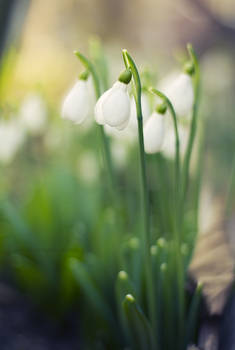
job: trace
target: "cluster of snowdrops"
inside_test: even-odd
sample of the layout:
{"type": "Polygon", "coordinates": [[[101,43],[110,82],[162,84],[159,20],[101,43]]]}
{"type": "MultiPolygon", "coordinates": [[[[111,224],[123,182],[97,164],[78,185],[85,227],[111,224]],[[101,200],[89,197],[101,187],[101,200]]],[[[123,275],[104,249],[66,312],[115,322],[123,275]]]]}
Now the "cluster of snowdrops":
{"type": "MultiPolygon", "coordinates": [[[[136,139],[138,127],[135,99],[135,94],[131,85],[132,75],[130,68],[127,68],[119,77],[112,87],[104,92],[99,98],[96,94],[93,78],[88,70],[83,71],[74,86],[69,92],[63,102],[62,115],[64,119],[67,119],[77,124],[80,124],[89,119],[95,118],[96,123],[103,126],[108,135],[120,137],[123,135],[127,135],[129,139],[136,139]]],[[[167,106],[160,97],[156,97],[156,107],[152,106],[149,100],[149,92],[145,87],[141,93],[141,102],[144,144],[145,152],[151,154],[156,153],[165,149],[168,154],[174,153],[174,133],[168,111],[167,106]]],[[[167,96],[173,105],[176,115],[182,118],[188,117],[192,109],[194,98],[194,94],[192,80],[191,76],[193,72],[191,64],[187,62],[182,72],[174,72],[159,82],[157,88],[167,96]]],[[[186,145],[187,132],[183,125],[178,125],[178,130],[183,149],[186,145]]]]}
{"type": "MultiPolygon", "coordinates": [[[[197,306],[201,291],[201,286],[195,287],[190,296],[186,295],[185,288],[188,276],[187,271],[197,231],[198,185],[190,200],[188,191],[190,176],[190,167],[194,143],[196,137],[200,79],[199,68],[197,58],[191,45],[189,45],[187,58],[184,63],[183,71],[174,74],[158,84],[156,88],[144,84],[134,60],[127,50],[122,51],[125,68],[111,88],[103,84],[95,64],[78,51],[74,52],[85,68],[75,85],[63,101],[62,116],[76,124],[95,119],[101,136],[105,168],[111,187],[110,205],[116,214],[120,214],[120,193],[115,183],[117,179],[112,162],[108,135],[117,136],[125,135],[138,141],[140,177],[140,194],[133,213],[136,226],[132,228],[132,238],[139,248],[134,252],[131,244],[130,255],[126,262],[121,263],[122,245],[128,237],[121,215],[114,215],[115,223],[112,235],[107,220],[103,223],[98,241],[103,248],[108,238],[113,240],[111,246],[107,245],[107,251],[113,252],[107,264],[116,265],[104,289],[101,278],[96,288],[97,274],[97,266],[104,272],[103,256],[93,257],[96,261],[95,268],[90,268],[88,256],[84,263],[74,259],[70,263],[70,267],[84,292],[84,297],[88,300],[85,309],[90,305],[91,313],[105,320],[103,328],[96,324],[92,328],[89,322],[89,329],[93,335],[88,337],[88,342],[93,345],[92,340],[105,344],[104,348],[128,348],[131,344],[131,349],[186,349],[189,344],[196,343],[196,332],[198,312],[197,306]],[[173,140],[173,162],[169,165],[161,155],[164,146],[173,140]],[[188,130],[186,143],[180,130],[182,121],[187,121],[188,130]],[[155,200],[151,200],[151,174],[153,183],[158,178],[158,189],[154,194],[155,200]],[[155,154],[152,158],[155,162],[157,172],[150,174],[150,158],[147,154],[155,154]],[[116,303],[112,304],[106,294],[107,289],[116,303]],[[105,236],[109,232],[104,242],[101,237],[105,236]],[[190,208],[190,221],[187,215],[190,208]]],[[[133,195],[127,187],[126,192],[133,195]]]]}

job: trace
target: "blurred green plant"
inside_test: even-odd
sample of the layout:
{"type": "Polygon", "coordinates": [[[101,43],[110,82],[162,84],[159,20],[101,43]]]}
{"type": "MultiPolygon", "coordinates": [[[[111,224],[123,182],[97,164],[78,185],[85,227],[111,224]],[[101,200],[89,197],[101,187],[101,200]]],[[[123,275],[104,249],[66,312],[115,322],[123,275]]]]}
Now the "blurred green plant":
{"type": "MultiPolygon", "coordinates": [[[[132,224],[129,229],[111,197],[108,202],[108,207],[105,212],[98,235],[90,243],[90,247],[84,256],[84,261],[74,258],[70,259],[70,266],[78,285],[82,288],[84,300],[82,316],[85,339],[84,348],[115,349],[127,348],[138,349],[185,349],[189,343],[196,343],[196,333],[201,292],[201,285],[189,295],[185,289],[187,278],[187,269],[194,246],[197,230],[197,208],[194,204],[198,201],[198,191],[188,191],[190,162],[196,133],[199,84],[199,69],[197,59],[191,46],[189,46],[189,63],[195,68],[189,72],[193,77],[195,99],[189,138],[182,166],[179,151],[180,145],[177,125],[178,121],[173,106],[167,97],[153,88],[151,92],[156,93],[171,112],[175,128],[176,144],[175,171],[171,171],[174,164],[159,153],[147,156],[144,151],[143,122],[141,103],[141,82],[137,68],[132,58],[126,50],[122,51],[126,68],[131,70],[133,78],[133,88],[137,112],[139,143],[141,191],[132,193],[128,183],[125,183],[125,191],[129,192],[128,196],[133,196],[137,202],[132,213],[133,217],[132,224]],[[154,185],[157,177],[158,186],[156,191],[154,185]],[[96,249],[101,246],[101,252],[96,249]]],[[[93,76],[95,87],[98,83],[98,74],[94,74],[95,67],[80,52],[75,53],[93,76]]],[[[130,180],[139,188],[139,180],[134,171],[130,180]]],[[[120,208],[124,205],[123,199],[118,194],[120,208]]],[[[116,185],[114,196],[119,192],[119,181],[116,185]]],[[[131,171],[130,163],[127,171],[131,171]]]]}
{"type": "MultiPolygon", "coordinates": [[[[189,45],[186,69],[193,81],[194,99],[188,142],[183,153],[179,129],[180,120],[168,95],[154,88],[150,89],[149,97],[157,106],[157,113],[166,118],[170,115],[170,122],[174,127],[175,156],[171,159],[162,152],[147,155],[144,149],[142,91],[147,92],[149,82],[155,81],[151,76],[142,80],[134,60],[127,51],[123,51],[124,65],[131,71],[132,85],[131,94],[135,97],[138,138],[139,144],[134,143],[128,148],[124,165],[120,166],[115,162],[115,156],[112,147],[115,141],[106,133],[106,126],[100,125],[96,127],[92,125],[80,130],[57,120],[55,112],[42,135],[28,135],[13,164],[3,169],[1,192],[0,210],[1,216],[1,251],[2,271],[9,270],[23,290],[46,310],[56,315],[62,315],[76,303],[79,309],[78,316],[81,321],[84,349],[186,349],[188,344],[197,343],[197,330],[199,323],[199,308],[203,286],[199,285],[187,291],[188,268],[195,244],[198,228],[198,201],[200,190],[202,142],[195,150],[200,153],[194,171],[190,173],[193,149],[197,132],[197,120],[199,97],[199,65],[193,49],[189,45]],[[92,154],[97,168],[84,165],[83,158],[89,159],[88,154],[92,154]],[[53,146],[53,133],[56,133],[56,146],[53,146]],[[16,180],[15,172],[20,170],[20,177],[16,180]],[[49,146],[45,146],[49,139],[49,146]]],[[[107,62],[99,42],[95,39],[91,43],[89,59],[80,53],[75,53],[86,69],[84,80],[89,79],[87,71],[93,79],[93,85],[97,101],[109,85],[107,62]]]]}

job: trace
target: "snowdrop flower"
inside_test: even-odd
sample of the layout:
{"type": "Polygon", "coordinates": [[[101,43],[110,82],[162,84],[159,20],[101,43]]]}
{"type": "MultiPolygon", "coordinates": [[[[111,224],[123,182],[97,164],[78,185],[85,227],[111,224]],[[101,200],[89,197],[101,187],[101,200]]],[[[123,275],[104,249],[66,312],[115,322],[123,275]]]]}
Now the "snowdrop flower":
{"type": "Polygon", "coordinates": [[[22,129],[18,124],[13,122],[13,121],[8,122],[6,121],[1,121],[0,124],[0,162],[5,163],[9,163],[14,157],[17,151],[22,144],[24,139],[24,133],[22,129]]]}
{"type": "Polygon", "coordinates": [[[127,70],[121,74],[118,81],[108,90],[100,97],[96,104],[95,109],[95,118],[97,123],[103,125],[107,124],[109,126],[118,128],[120,130],[124,129],[127,125],[129,121],[130,115],[130,100],[129,95],[127,89],[127,85],[130,81],[132,76],[130,71],[127,70]]]}
{"type": "Polygon", "coordinates": [[[84,72],[65,98],[63,103],[62,112],[62,117],[71,121],[77,124],[80,124],[92,114],[94,103],[94,92],[93,94],[90,82],[88,79],[88,73],[84,72]]]}
{"type": "MultiPolygon", "coordinates": [[[[136,112],[136,105],[135,100],[133,95],[131,99],[130,114],[130,118],[128,126],[129,127],[132,129],[136,130],[138,127],[137,117],[136,112]]],[[[143,93],[142,94],[141,99],[142,113],[143,119],[143,123],[145,123],[149,117],[151,113],[150,111],[150,107],[147,95],[143,93]]]]}
{"type": "Polygon", "coordinates": [[[165,116],[162,114],[155,112],[149,117],[149,118],[144,125],[143,131],[144,135],[144,144],[145,152],[151,154],[156,153],[160,151],[163,143],[165,130],[164,120],[165,116]]]}
{"type": "MultiPolygon", "coordinates": [[[[173,124],[172,126],[172,121],[170,120],[166,129],[165,136],[165,140],[163,144],[162,151],[164,155],[168,158],[173,159],[175,156],[175,132],[173,124]]],[[[178,129],[180,144],[180,152],[182,157],[185,152],[186,148],[189,134],[189,128],[186,127],[178,123],[178,129]]]]}
{"type": "Polygon", "coordinates": [[[25,98],[25,99],[22,104],[19,114],[20,122],[24,128],[28,131],[33,134],[35,134],[39,133],[44,130],[46,124],[47,114],[46,107],[44,103],[44,102],[40,96],[35,94],[36,95],[31,95],[25,98]]]}
{"type": "Polygon", "coordinates": [[[194,93],[193,88],[192,79],[189,74],[183,73],[174,73],[169,76],[159,83],[158,88],[161,91],[169,98],[173,105],[177,115],[180,116],[188,116],[192,109],[194,98],[194,93]]]}

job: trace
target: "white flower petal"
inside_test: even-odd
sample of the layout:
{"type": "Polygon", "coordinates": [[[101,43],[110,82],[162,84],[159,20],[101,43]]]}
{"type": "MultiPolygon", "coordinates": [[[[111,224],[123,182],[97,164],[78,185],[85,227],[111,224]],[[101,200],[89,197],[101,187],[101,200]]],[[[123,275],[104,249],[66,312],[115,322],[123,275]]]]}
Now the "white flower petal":
{"type": "Polygon", "coordinates": [[[98,124],[103,125],[105,124],[105,122],[102,109],[103,102],[104,102],[106,98],[110,93],[111,88],[101,95],[97,102],[95,106],[95,119],[98,124]]]}
{"type": "Polygon", "coordinates": [[[11,122],[1,121],[0,124],[0,162],[7,163],[9,163],[14,157],[17,151],[20,147],[22,144],[24,140],[24,132],[20,125],[19,126],[16,122],[10,121],[11,122]]]}
{"type": "Polygon", "coordinates": [[[188,74],[180,73],[174,73],[169,76],[165,78],[162,82],[160,82],[158,87],[160,91],[162,91],[169,98],[173,105],[177,115],[180,116],[185,116],[189,115],[193,105],[194,95],[193,87],[191,78],[188,74]]]}
{"type": "Polygon", "coordinates": [[[144,126],[144,144],[145,152],[150,154],[159,152],[161,149],[163,143],[164,137],[164,117],[166,116],[154,112],[149,118],[146,122],[144,126]]]}
{"type": "Polygon", "coordinates": [[[89,102],[90,100],[89,107],[89,117],[94,118],[94,109],[96,102],[96,95],[93,80],[92,76],[90,75],[87,80],[87,85],[89,96],[89,102]]]}
{"type": "Polygon", "coordinates": [[[124,123],[116,127],[119,131],[120,131],[126,128],[129,123],[129,119],[127,119],[124,123]]]}
{"type": "Polygon", "coordinates": [[[79,80],[72,89],[66,97],[64,101],[62,111],[62,115],[64,119],[68,119],[74,122],[79,124],[83,122],[89,115],[90,109],[90,96],[87,84],[87,81],[81,80],[79,80]]]}
{"type": "Polygon", "coordinates": [[[129,96],[127,90],[127,85],[120,82],[116,82],[111,89],[107,90],[100,98],[97,103],[95,109],[95,118],[98,124],[107,124],[112,127],[117,127],[121,129],[125,127],[128,123],[130,115],[130,101],[129,96]]]}
{"type": "Polygon", "coordinates": [[[44,130],[44,129],[46,125],[47,114],[46,107],[44,103],[44,102],[40,96],[35,94],[36,95],[30,95],[26,97],[21,106],[21,108],[19,114],[20,122],[24,128],[28,131],[33,134],[39,133],[44,130]]]}
{"type": "MultiPolygon", "coordinates": [[[[175,133],[173,123],[171,122],[166,130],[164,142],[162,149],[163,154],[168,158],[173,159],[175,156],[175,133]]],[[[186,148],[188,139],[189,132],[189,128],[187,128],[179,124],[178,125],[178,129],[180,144],[180,152],[182,157],[185,152],[186,148]]]]}

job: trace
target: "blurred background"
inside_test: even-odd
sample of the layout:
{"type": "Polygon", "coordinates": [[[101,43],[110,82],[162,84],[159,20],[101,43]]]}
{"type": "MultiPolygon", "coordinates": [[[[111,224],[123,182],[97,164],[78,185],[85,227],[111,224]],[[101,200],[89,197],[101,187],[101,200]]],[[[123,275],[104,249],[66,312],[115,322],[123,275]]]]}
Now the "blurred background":
{"type": "Polygon", "coordinates": [[[2,27],[1,32],[1,53],[5,42],[10,56],[7,81],[2,89],[1,107],[9,112],[32,91],[40,89],[59,111],[62,97],[73,82],[81,68],[72,51],[78,49],[86,53],[88,52],[88,41],[91,37],[98,36],[101,40],[109,60],[112,79],[114,80],[122,65],[120,50],[126,48],[133,52],[137,58],[138,63],[147,64],[157,72],[158,77],[162,77],[179,65],[180,58],[187,42],[192,42],[200,58],[203,72],[203,86],[206,96],[203,100],[204,108],[202,113],[208,124],[207,131],[208,135],[207,140],[213,155],[207,159],[212,169],[211,175],[218,189],[224,184],[219,175],[227,177],[234,146],[234,123],[233,114],[234,69],[235,5],[233,0],[220,1],[214,0],[178,0],[174,1],[136,0],[95,0],[91,1],[75,0],[54,0],[47,2],[40,0],[7,1],[1,0],[2,27]]]}
{"type": "MultiPolygon", "coordinates": [[[[205,145],[203,157],[202,226],[203,231],[224,219],[226,210],[227,237],[234,250],[235,170],[235,19],[235,0],[49,0],[0,0],[0,181],[1,211],[1,230],[0,234],[2,278],[8,280],[13,274],[12,280],[48,311],[57,316],[63,314],[79,292],[75,287],[67,268],[67,259],[74,256],[82,259],[84,252],[81,246],[87,244],[87,232],[100,225],[100,187],[106,186],[99,183],[99,168],[97,162],[97,155],[93,150],[96,145],[95,131],[88,125],[76,127],[61,120],[61,106],[64,96],[76,79],[82,68],[72,51],[78,50],[87,55],[92,51],[89,42],[95,44],[98,37],[104,48],[109,67],[111,84],[123,68],[121,49],[126,48],[132,53],[141,69],[147,67],[159,79],[181,67],[182,58],[185,54],[185,47],[188,42],[192,43],[199,57],[202,74],[202,96],[200,114],[203,126],[205,145]]],[[[112,148],[121,181],[129,183],[134,171],[127,175],[123,169],[127,165],[126,144],[112,148]]],[[[112,222],[112,212],[108,211],[101,215],[112,222]]],[[[0,325],[9,322],[1,318],[0,325]]]]}

